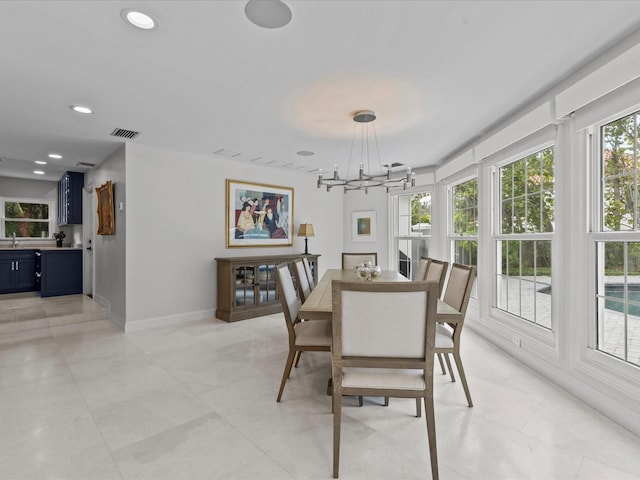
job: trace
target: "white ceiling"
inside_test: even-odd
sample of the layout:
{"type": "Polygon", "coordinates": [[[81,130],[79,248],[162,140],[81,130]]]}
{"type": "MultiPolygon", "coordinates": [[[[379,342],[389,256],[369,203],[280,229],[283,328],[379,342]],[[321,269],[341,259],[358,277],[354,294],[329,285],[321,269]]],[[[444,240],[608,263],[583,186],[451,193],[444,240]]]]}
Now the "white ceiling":
{"type": "Polygon", "coordinates": [[[67,169],[78,170],[77,162],[101,163],[124,142],[109,135],[116,127],[142,132],[129,142],[203,155],[215,162],[222,158],[212,153],[222,149],[239,154],[233,160],[310,171],[319,168],[330,171],[335,163],[345,170],[350,154],[354,111],[371,108],[379,116],[375,123],[382,163],[399,162],[415,168],[435,165],[634,31],[640,26],[640,3],[636,1],[359,1],[284,0],[294,13],[290,25],[280,29],[263,29],[250,22],[244,14],[245,1],[0,1],[0,158],[0,175],[33,178],[34,162],[54,151],[65,157],[47,164],[44,179],[55,180],[67,169]],[[135,29],[121,20],[120,11],[135,6],[156,18],[160,28],[149,32],[135,29]],[[70,104],[85,104],[95,108],[95,115],[82,116],[69,111],[70,104]],[[297,156],[299,150],[315,151],[314,157],[297,156]]]}

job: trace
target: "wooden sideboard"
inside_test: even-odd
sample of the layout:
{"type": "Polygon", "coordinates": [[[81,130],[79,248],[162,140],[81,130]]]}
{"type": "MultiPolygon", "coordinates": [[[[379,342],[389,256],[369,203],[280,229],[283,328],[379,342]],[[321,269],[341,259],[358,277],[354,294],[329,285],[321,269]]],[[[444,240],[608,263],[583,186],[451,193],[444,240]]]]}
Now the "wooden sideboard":
{"type": "MultiPolygon", "coordinates": [[[[281,263],[290,263],[299,258],[306,257],[311,266],[315,283],[318,279],[318,255],[300,255],[279,255],[240,257],[230,257],[216,258],[217,266],[217,301],[216,318],[230,322],[281,312],[282,308],[277,293],[275,271],[276,266],[281,263]]],[[[295,269],[291,268],[291,272],[295,283],[295,269]]]]}

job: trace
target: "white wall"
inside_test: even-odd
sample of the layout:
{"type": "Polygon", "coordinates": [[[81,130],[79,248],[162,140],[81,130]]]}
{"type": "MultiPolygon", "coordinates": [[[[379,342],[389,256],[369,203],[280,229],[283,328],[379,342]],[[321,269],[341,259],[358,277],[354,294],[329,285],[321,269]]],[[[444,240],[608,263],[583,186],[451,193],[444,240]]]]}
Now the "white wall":
{"type": "MultiPolygon", "coordinates": [[[[125,148],[123,147],[115,153],[98,168],[90,171],[85,176],[85,186],[89,186],[95,193],[95,188],[102,185],[110,179],[114,185],[115,221],[115,235],[94,235],[93,250],[95,272],[94,299],[108,309],[110,319],[123,329],[127,318],[126,293],[126,214],[126,208],[121,212],[117,207],[121,201],[126,206],[125,148]]],[[[99,227],[95,221],[95,228],[99,227]]]]}
{"type": "Polygon", "coordinates": [[[314,176],[221,159],[154,149],[135,144],[126,144],[126,233],[126,330],[213,317],[216,306],[216,257],[266,255],[303,253],[304,238],[295,237],[293,247],[249,248],[225,248],[225,207],[226,179],[232,179],[290,187],[294,187],[294,206],[293,219],[296,232],[299,223],[313,223],[316,236],[309,239],[309,253],[321,254],[319,261],[320,276],[328,268],[340,265],[342,214],[342,196],[326,194],[316,188],[314,176]]]}
{"type": "MultiPolygon", "coordinates": [[[[342,234],[343,252],[378,252],[378,264],[385,268],[389,268],[389,250],[388,227],[388,196],[385,188],[371,188],[368,194],[361,191],[350,191],[345,195],[340,189],[330,192],[323,191],[322,195],[343,198],[344,202],[344,218],[341,226],[342,234]],[[373,243],[367,242],[354,242],[352,235],[353,228],[352,217],[353,212],[376,211],[376,235],[377,241],[373,243]]],[[[334,268],[340,268],[341,263],[337,263],[334,268]]]]}
{"type": "MultiPolygon", "coordinates": [[[[4,177],[0,176],[0,196],[7,197],[32,198],[39,198],[57,202],[57,182],[4,177]]],[[[54,215],[57,214],[57,209],[54,215]]]]}

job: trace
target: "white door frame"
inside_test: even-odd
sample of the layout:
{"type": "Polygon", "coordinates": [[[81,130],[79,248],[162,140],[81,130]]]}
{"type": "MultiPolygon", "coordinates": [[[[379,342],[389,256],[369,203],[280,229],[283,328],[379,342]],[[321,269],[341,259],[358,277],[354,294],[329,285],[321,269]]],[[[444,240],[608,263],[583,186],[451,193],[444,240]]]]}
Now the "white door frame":
{"type": "Polygon", "coordinates": [[[83,233],[83,294],[92,297],[94,292],[95,278],[95,257],[94,252],[95,244],[94,229],[96,213],[94,204],[95,200],[93,184],[92,183],[83,188],[83,225],[82,229],[83,233]]]}

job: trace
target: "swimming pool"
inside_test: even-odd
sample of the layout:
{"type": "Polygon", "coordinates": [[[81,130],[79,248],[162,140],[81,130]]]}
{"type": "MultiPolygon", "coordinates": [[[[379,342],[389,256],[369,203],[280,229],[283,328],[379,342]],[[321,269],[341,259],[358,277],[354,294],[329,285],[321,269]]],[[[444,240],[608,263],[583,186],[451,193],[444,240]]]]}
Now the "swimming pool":
{"type": "MultiPolygon", "coordinates": [[[[624,284],[606,284],[605,289],[605,308],[608,309],[620,312],[624,312],[624,305],[623,301],[624,297],[624,284]],[[613,299],[620,299],[620,302],[613,299]]],[[[640,316],[640,285],[636,284],[630,284],[628,287],[628,312],[629,315],[640,316]]]]}

